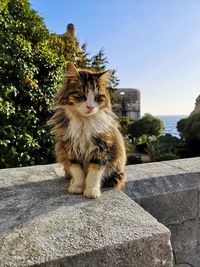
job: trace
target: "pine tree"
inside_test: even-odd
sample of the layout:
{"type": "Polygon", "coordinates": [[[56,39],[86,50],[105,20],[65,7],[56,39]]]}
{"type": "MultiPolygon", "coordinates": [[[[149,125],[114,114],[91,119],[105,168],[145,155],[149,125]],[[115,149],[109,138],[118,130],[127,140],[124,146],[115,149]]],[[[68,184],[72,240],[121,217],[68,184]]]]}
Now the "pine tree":
{"type": "MultiPolygon", "coordinates": [[[[108,61],[103,48],[101,48],[99,52],[91,58],[91,62],[90,67],[93,71],[102,72],[106,70],[107,68],[108,61]]],[[[118,86],[119,82],[119,80],[116,76],[116,71],[117,70],[113,69],[110,81],[107,86],[108,86],[109,89],[114,89],[118,86]]]]}
{"type": "Polygon", "coordinates": [[[90,65],[91,59],[89,57],[89,53],[87,51],[87,44],[86,42],[82,44],[81,47],[79,54],[79,56],[76,62],[77,67],[83,69],[88,69],[90,65]]]}
{"type": "Polygon", "coordinates": [[[91,64],[90,66],[92,70],[97,72],[101,72],[105,71],[106,67],[107,62],[108,64],[107,57],[105,55],[104,50],[102,47],[99,52],[91,58],[91,64]]]}

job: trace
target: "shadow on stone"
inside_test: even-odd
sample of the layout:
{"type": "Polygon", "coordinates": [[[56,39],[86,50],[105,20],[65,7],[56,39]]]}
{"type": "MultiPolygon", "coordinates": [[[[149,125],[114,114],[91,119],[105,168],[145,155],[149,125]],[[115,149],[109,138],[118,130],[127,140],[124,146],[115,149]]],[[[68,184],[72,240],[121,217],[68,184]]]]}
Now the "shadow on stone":
{"type": "Polygon", "coordinates": [[[55,179],[45,180],[37,182],[31,182],[23,184],[11,186],[0,188],[0,233],[6,232],[15,227],[25,223],[30,220],[38,216],[40,216],[56,209],[62,206],[68,206],[75,205],[79,203],[89,201],[81,195],[68,194],[66,190],[68,182],[65,177],[61,177],[55,179]]]}

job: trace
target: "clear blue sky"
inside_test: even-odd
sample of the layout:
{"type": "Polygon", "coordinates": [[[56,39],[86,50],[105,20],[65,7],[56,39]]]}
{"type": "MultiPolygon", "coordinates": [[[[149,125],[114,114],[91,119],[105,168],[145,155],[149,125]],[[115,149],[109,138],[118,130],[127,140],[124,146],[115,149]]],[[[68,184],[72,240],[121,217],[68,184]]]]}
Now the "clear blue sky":
{"type": "Polygon", "coordinates": [[[60,0],[58,1],[30,0],[32,6],[43,17],[48,28],[53,32],[60,33],[64,33],[66,29],[66,25],[71,22],[75,24],[77,33],[80,43],[87,41],[89,51],[92,55],[97,53],[103,46],[109,62],[108,68],[117,68],[117,74],[121,81],[119,87],[131,87],[141,89],[141,103],[142,113],[150,113],[154,115],[163,114],[189,114],[194,108],[195,99],[200,93],[200,0],[87,0],[60,0]]]}

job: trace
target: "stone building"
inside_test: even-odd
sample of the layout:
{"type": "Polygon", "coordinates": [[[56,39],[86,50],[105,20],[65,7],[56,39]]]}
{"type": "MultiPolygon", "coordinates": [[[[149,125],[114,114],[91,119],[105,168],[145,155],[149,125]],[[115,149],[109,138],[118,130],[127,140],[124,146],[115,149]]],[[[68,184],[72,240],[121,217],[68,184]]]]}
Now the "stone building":
{"type": "Polygon", "coordinates": [[[114,93],[116,97],[116,102],[113,106],[113,109],[118,115],[123,116],[128,116],[130,119],[135,120],[139,119],[140,117],[140,92],[138,89],[130,88],[119,88],[115,90],[114,93]]]}

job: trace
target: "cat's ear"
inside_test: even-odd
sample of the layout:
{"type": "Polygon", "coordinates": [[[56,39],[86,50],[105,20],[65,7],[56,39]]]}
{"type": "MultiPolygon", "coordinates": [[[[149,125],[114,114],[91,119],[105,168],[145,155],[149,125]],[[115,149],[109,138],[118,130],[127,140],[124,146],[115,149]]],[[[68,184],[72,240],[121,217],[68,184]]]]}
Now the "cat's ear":
{"type": "Polygon", "coordinates": [[[74,64],[68,61],[66,64],[65,71],[65,77],[69,79],[75,80],[77,79],[79,75],[78,71],[74,65],[74,64]]]}
{"type": "Polygon", "coordinates": [[[97,74],[99,75],[97,75],[99,79],[108,80],[109,80],[113,72],[112,70],[108,70],[100,73],[97,74]]]}
{"type": "Polygon", "coordinates": [[[106,84],[110,81],[111,77],[111,76],[113,72],[112,70],[108,70],[97,74],[98,80],[99,80],[101,84],[106,84]]]}

